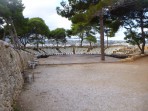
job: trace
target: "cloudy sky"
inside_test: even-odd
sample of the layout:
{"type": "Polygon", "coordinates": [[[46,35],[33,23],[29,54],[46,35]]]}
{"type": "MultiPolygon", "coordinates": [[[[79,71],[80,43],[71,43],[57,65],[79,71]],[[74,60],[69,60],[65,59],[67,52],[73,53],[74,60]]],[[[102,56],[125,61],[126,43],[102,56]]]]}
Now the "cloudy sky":
{"type": "MultiPolygon", "coordinates": [[[[56,11],[56,7],[61,5],[60,4],[60,2],[63,0],[22,0],[23,4],[24,4],[25,8],[23,13],[25,17],[33,18],[34,17],[39,17],[43,19],[48,26],[50,30],[53,30],[57,28],[61,28],[70,29],[71,25],[71,24],[72,23],[65,18],[60,17],[62,16],[57,15],[56,11]]],[[[115,35],[117,36],[109,39],[111,40],[123,40],[124,35],[123,32],[124,31],[120,31],[115,35]]],[[[122,28],[121,30],[123,30],[122,28]]]]}
{"type": "Polygon", "coordinates": [[[62,16],[57,15],[56,11],[56,7],[61,5],[60,4],[60,2],[63,0],[22,0],[23,4],[24,4],[25,8],[23,13],[25,17],[29,17],[30,18],[35,17],[39,17],[45,20],[45,22],[48,26],[50,30],[52,30],[58,27],[59,28],[64,27],[62,28],[69,29],[71,25],[71,24],[72,23],[65,18],[60,17],[62,16]]]}

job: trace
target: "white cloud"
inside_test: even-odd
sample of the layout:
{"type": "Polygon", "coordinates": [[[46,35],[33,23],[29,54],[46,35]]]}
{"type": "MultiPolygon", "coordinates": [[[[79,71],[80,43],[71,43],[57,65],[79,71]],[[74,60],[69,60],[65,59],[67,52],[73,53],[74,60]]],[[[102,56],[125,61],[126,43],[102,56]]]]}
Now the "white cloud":
{"type": "MultiPolygon", "coordinates": [[[[58,28],[62,28],[62,27],[66,29],[70,29],[71,25],[71,22],[67,20],[69,19],[63,18],[56,13],[56,7],[61,5],[60,4],[60,3],[62,0],[22,0],[23,4],[24,4],[25,8],[23,12],[24,16],[27,17],[31,18],[35,17],[39,17],[43,19],[48,26],[50,30],[52,30],[58,28]]],[[[115,37],[111,38],[108,39],[110,40],[123,40],[124,36],[123,31],[124,33],[123,27],[116,35],[115,37]]],[[[67,0],[64,0],[65,1],[67,0]]]]}
{"type": "Polygon", "coordinates": [[[39,17],[43,19],[44,21],[45,19],[45,23],[49,26],[50,30],[52,30],[59,27],[61,28],[62,27],[66,29],[69,29],[71,25],[71,24],[72,23],[65,18],[60,17],[62,16],[57,15],[56,11],[56,7],[61,5],[60,4],[60,2],[63,0],[22,0],[23,4],[24,4],[25,8],[23,12],[24,16],[27,17],[31,18],[35,17],[39,17]]]}
{"type": "Polygon", "coordinates": [[[127,31],[123,28],[120,28],[116,34],[115,33],[115,37],[112,37],[108,39],[110,40],[124,40],[125,34],[124,36],[124,32],[127,31]]]}
{"type": "Polygon", "coordinates": [[[57,25],[59,29],[60,28],[64,27],[66,29],[70,28],[70,27],[71,22],[69,21],[67,21],[69,20],[60,16],[55,13],[56,14],[53,14],[47,17],[46,20],[46,24],[49,24],[49,28],[52,29],[58,28],[57,27],[57,25]]]}

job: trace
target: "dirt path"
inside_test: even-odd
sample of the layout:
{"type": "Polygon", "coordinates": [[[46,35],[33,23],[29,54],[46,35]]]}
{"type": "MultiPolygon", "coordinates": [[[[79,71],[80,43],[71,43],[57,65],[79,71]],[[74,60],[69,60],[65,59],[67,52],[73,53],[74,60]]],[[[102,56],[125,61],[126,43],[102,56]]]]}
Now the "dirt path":
{"type": "Polygon", "coordinates": [[[26,90],[22,92],[20,98],[20,102],[22,109],[21,111],[147,111],[148,107],[148,57],[137,61],[133,63],[102,63],[74,65],[62,65],[38,66],[38,68],[34,70],[35,74],[35,82],[31,84],[26,86],[26,90]]]}
{"type": "MultiPolygon", "coordinates": [[[[100,60],[100,55],[96,54],[97,55],[84,55],[86,54],[82,55],[83,54],[79,55],[63,55],[51,56],[47,59],[48,58],[44,58],[40,59],[40,64],[42,65],[57,64],[76,64],[91,63],[98,63],[103,62],[103,61],[100,60]]],[[[106,57],[106,61],[104,61],[105,62],[114,62],[119,60],[120,59],[110,57],[106,57]]]]}

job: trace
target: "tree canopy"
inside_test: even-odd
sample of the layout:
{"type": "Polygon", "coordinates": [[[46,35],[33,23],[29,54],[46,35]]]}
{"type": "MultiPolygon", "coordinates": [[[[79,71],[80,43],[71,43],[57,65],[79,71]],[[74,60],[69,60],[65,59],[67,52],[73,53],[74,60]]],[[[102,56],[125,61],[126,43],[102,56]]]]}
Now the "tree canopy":
{"type": "MultiPolygon", "coordinates": [[[[17,29],[21,28],[20,25],[20,23],[24,17],[23,16],[22,12],[24,8],[21,0],[0,0],[0,15],[1,19],[5,21],[6,25],[8,31],[10,36],[11,36],[12,42],[14,45],[14,46],[18,48],[19,47],[19,43],[17,35],[17,29]]],[[[5,30],[4,33],[5,35],[5,30]]]]}
{"type": "Polygon", "coordinates": [[[37,44],[37,50],[39,47],[39,43],[42,43],[44,38],[44,36],[48,37],[50,33],[50,31],[48,27],[45,23],[43,19],[38,17],[37,18],[33,18],[29,19],[28,24],[30,32],[31,30],[32,40],[35,41],[36,46],[37,44]]]}
{"type": "Polygon", "coordinates": [[[66,40],[66,30],[63,28],[58,28],[56,29],[51,31],[50,33],[50,37],[56,41],[57,45],[58,48],[59,41],[60,42],[65,42],[66,40]]]}
{"type": "Polygon", "coordinates": [[[146,0],[131,0],[132,2],[133,3],[128,3],[128,1],[126,1],[122,2],[122,6],[112,9],[111,12],[112,15],[117,16],[115,17],[119,20],[120,24],[119,25],[123,26],[123,27],[128,30],[125,33],[125,40],[127,40],[127,42],[138,46],[141,51],[142,54],[144,54],[144,49],[146,41],[147,35],[145,30],[148,29],[148,25],[147,27],[148,21],[148,1],[146,0]]]}
{"type": "MultiPolygon", "coordinates": [[[[84,24],[82,25],[86,27],[87,28],[83,28],[84,30],[87,29],[85,30],[89,29],[87,27],[91,27],[90,31],[91,30],[93,26],[98,27],[100,26],[99,30],[97,30],[101,37],[100,36],[101,40],[101,55],[102,53],[101,59],[103,60],[105,59],[104,52],[104,36],[103,19],[104,21],[103,17],[104,13],[103,14],[102,10],[103,12],[102,7],[107,5],[107,4],[111,3],[110,0],[102,0],[104,1],[98,0],[68,0],[68,3],[67,3],[63,1],[61,3],[61,7],[57,7],[57,13],[63,17],[65,17],[72,21],[73,25],[74,24],[73,26],[75,26],[75,24],[79,25],[80,24],[84,24]],[[99,14],[98,12],[99,10],[99,14]]],[[[110,19],[110,24],[112,20],[112,18],[109,16],[111,15],[106,14],[106,18],[110,19]]],[[[82,38],[81,36],[80,38],[82,38]]]]}
{"type": "MultiPolygon", "coordinates": [[[[30,38],[29,37],[34,34],[38,36],[38,37],[36,37],[39,41],[38,35],[47,36],[49,36],[50,31],[48,27],[45,23],[43,19],[39,18],[35,18],[27,19],[29,18],[24,18],[23,13],[24,5],[23,7],[22,0],[0,0],[0,25],[2,28],[0,30],[0,35],[2,39],[5,36],[10,37],[11,40],[13,45],[17,48],[22,44],[25,46],[29,41],[30,38]],[[6,25],[3,25],[4,24],[6,25]]],[[[33,40],[33,37],[32,38],[33,40]]]]}
{"type": "Polygon", "coordinates": [[[45,23],[43,19],[38,17],[37,18],[33,18],[29,19],[28,26],[29,24],[29,29],[32,30],[32,33],[39,34],[46,36],[49,36],[49,31],[50,31],[48,27],[45,23]]]}
{"type": "Polygon", "coordinates": [[[61,7],[57,7],[57,13],[63,17],[65,17],[72,21],[73,24],[78,24],[82,23],[85,24],[86,27],[89,23],[89,25],[94,26],[95,23],[98,28],[99,28],[101,32],[100,33],[102,39],[101,46],[104,46],[103,40],[104,41],[103,37],[104,33],[104,25],[107,29],[111,29],[110,30],[109,36],[113,36],[117,32],[120,27],[126,27],[129,25],[130,22],[131,26],[134,22],[136,28],[134,29],[140,28],[141,32],[137,35],[141,35],[142,39],[143,42],[142,43],[141,53],[144,53],[144,49],[145,43],[146,34],[144,30],[144,28],[146,28],[148,23],[147,19],[148,5],[148,1],[146,0],[128,0],[130,1],[124,0],[80,0],[68,0],[68,2],[61,1],[61,7]],[[97,17],[98,15],[100,18],[100,19],[97,17]],[[103,22],[100,21],[102,20],[103,22]]]}

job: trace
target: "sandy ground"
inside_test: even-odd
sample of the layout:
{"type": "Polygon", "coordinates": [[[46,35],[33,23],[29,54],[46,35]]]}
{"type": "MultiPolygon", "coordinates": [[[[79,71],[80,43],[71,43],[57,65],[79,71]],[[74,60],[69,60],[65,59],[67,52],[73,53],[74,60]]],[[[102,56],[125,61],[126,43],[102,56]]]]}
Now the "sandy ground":
{"type": "Polygon", "coordinates": [[[93,63],[108,62],[114,62],[119,60],[120,59],[110,57],[106,57],[106,60],[105,61],[101,61],[100,59],[100,55],[96,54],[97,55],[93,54],[95,55],[84,55],[80,54],[82,55],[63,55],[51,56],[47,59],[48,58],[41,58],[39,63],[42,65],[58,64],[78,64],[89,63],[93,63]]]}
{"type": "MultiPolygon", "coordinates": [[[[148,109],[148,57],[144,58],[136,61],[137,62],[125,63],[104,63],[82,64],[77,64],[57,65],[41,65],[37,67],[34,71],[35,75],[35,82],[26,86],[25,85],[25,89],[20,96],[19,102],[21,106],[21,111],[147,111],[148,109]]],[[[45,59],[46,63],[49,61],[49,58],[45,59]]],[[[54,60],[57,60],[56,56],[54,60]]],[[[76,59],[81,59],[80,57],[76,59]]],[[[41,60],[43,64],[45,63],[41,60]]]]}

